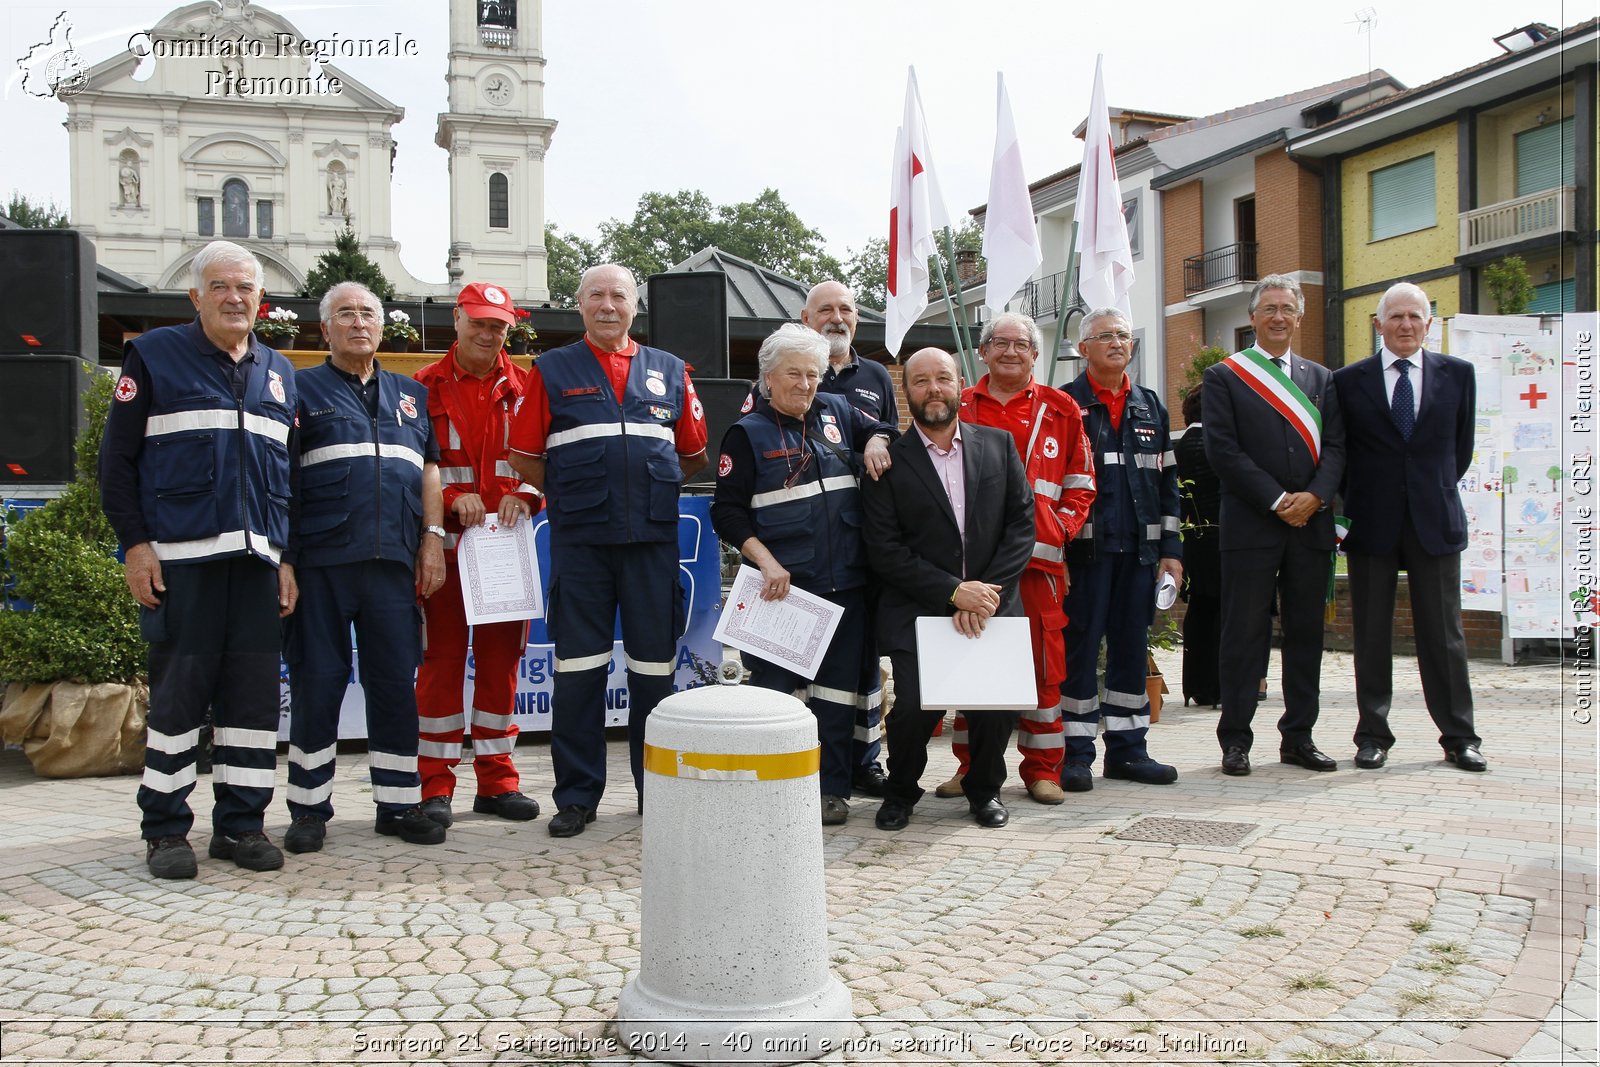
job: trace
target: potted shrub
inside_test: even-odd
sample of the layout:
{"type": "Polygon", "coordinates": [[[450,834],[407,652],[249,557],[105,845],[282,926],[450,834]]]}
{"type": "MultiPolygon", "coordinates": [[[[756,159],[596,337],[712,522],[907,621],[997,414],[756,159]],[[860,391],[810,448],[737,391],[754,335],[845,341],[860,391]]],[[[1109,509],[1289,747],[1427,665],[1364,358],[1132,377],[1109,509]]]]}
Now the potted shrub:
{"type": "Polygon", "coordinates": [[[400,353],[408,352],[413,344],[420,339],[419,331],[410,324],[410,317],[404,310],[394,309],[388,313],[389,322],[383,327],[383,337],[388,343],[389,351],[400,353]]]}
{"type": "Polygon", "coordinates": [[[21,746],[38,774],[49,778],[138,772],[142,766],[148,689],[142,676],[146,658],[136,608],[115,555],[116,538],[100,507],[95,465],[114,379],[98,376],[86,398],[86,424],[77,444],[77,477],[62,496],[7,527],[0,557],[0,583],[15,581],[15,596],[32,602],[32,610],[19,610],[8,602],[0,613],[0,677],[6,684],[0,712],[0,739],[21,746]]]}
{"type": "Polygon", "coordinates": [[[254,329],[267,345],[276,349],[287,349],[291,347],[299,331],[297,314],[285,307],[275,307],[264,300],[258,308],[257,320],[254,329]]]}
{"type": "Polygon", "coordinates": [[[531,312],[527,309],[515,308],[516,322],[508,329],[508,348],[511,354],[526,354],[530,349],[531,343],[538,338],[531,321],[531,312]]]}

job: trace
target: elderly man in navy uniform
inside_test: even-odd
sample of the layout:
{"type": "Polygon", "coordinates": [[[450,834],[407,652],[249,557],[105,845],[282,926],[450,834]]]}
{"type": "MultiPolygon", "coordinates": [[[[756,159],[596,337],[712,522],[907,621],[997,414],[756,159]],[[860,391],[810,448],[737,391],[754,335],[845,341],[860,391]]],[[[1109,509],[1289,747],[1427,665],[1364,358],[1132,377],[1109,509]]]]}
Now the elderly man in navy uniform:
{"type": "Polygon", "coordinates": [[[417,767],[418,717],[413,677],[420,658],[418,595],[431,595],[444,581],[443,514],[437,444],[427,412],[427,393],[414,379],[381,369],[374,355],[382,332],[382,306],[375,294],[357,282],[331,287],[321,300],[320,322],[330,353],[324,364],[297,372],[300,490],[291,508],[291,541],[283,559],[294,566],[303,599],[285,630],[285,657],[290,670],[291,704],[288,805],[293,820],[283,846],[296,854],[321,850],[330,817],[339,715],[352,666],[351,628],[354,624],[366,710],[368,759],[377,832],[416,844],[440,844],[447,831],[421,811],[421,785],[417,767]]]}
{"type": "Polygon", "coordinates": [[[292,568],[279,566],[289,529],[290,466],[296,404],[292,364],[254,338],[252,330],[264,291],[261,265],[246,249],[221,240],[203,247],[192,263],[195,322],[152,330],[128,343],[99,455],[102,504],[125,552],[125,579],[140,608],[141,631],[149,643],[150,704],[144,774],[138,794],[147,866],[156,878],[195,878],[198,863],[186,837],[194,820],[188,799],[195,785],[199,729],[209,708],[215,709],[211,856],[256,872],[281,868],[283,855],[262,829],[274,785],[279,707],[280,617],[292,613],[298,596],[292,568]]]}
{"type": "Polygon", "coordinates": [[[637,285],[627,268],[608,263],[585,271],[576,294],[586,333],[578,342],[546,353],[533,368],[511,427],[510,464],[530,484],[548,493],[552,577],[547,620],[555,648],[551,747],[557,812],[548,825],[552,837],[576,836],[592,821],[605,786],[605,690],[620,610],[628,682],[630,762],[642,812],[644,723],[648,715],[671,690],[677,645],[685,620],[678,556],[679,485],[706,464],[704,411],[680,357],[633,342],[628,333],[637,309],[637,285]]]}
{"type": "MultiPolygon", "coordinates": [[[[892,379],[882,363],[862,359],[852,346],[859,319],[853,293],[842,282],[827,280],[810,289],[800,320],[821,334],[829,342],[829,363],[817,391],[841,395],[869,418],[898,430],[899,418],[892,379]]],[[[855,734],[852,744],[853,790],[864,795],[883,797],[886,779],[880,763],[882,706],[880,688],[866,697],[856,711],[855,734]]],[[[872,630],[871,610],[877,598],[874,587],[869,583],[867,629],[872,630]]]]}

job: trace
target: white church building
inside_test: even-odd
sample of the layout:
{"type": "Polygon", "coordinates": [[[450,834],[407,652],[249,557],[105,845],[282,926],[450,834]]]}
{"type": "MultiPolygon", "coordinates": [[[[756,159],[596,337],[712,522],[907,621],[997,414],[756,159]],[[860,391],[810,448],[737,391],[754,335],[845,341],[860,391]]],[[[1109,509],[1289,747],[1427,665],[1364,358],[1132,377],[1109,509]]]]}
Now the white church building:
{"type": "Polygon", "coordinates": [[[543,162],[556,124],[544,116],[540,0],[450,0],[447,110],[439,115],[435,142],[448,153],[450,170],[448,282],[416,280],[402,264],[391,221],[392,130],[405,113],[333,62],[348,56],[405,56],[418,46],[402,34],[309,41],[287,19],[248,0],[206,0],[174,9],[121,53],[90,68],[82,90],[62,97],[67,106],[74,227],[92,237],[100,264],[156,290],[186,290],[191,259],[208,241],[223,237],[249,248],[264,264],[269,293],[298,293],[318,258],[347,224],[402,297],[452,296],[463,280],[490,276],[506,286],[520,303],[547,300],[543,162]]]}

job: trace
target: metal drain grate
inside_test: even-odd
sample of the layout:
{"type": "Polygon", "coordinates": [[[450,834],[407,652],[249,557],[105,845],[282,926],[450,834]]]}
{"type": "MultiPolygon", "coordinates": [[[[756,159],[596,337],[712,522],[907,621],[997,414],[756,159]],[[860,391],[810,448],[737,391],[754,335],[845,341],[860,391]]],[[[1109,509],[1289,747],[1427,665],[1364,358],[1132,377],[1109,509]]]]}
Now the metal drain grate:
{"type": "Polygon", "coordinates": [[[1176,818],[1151,817],[1142,819],[1126,829],[1114,835],[1116,839],[1178,845],[1238,845],[1257,828],[1257,824],[1176,818]]]}

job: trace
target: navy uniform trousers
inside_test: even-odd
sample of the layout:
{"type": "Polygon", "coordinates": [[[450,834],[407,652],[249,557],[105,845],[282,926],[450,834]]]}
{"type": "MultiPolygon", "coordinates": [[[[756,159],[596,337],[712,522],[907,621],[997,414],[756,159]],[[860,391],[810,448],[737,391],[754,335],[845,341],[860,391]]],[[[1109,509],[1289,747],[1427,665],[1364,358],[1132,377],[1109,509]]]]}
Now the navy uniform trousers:
{"type": "Polygon", "coordinates": [[[551,735],[551,753],[556,786],[552,796],[558,809],[574,804],[594,811],[604,791],[606,779],[606,692],[619,612],[626,666],[630,763],[636,788],[642,800],[644,728],[647,716],[672,690],[678,639],[684,631],[685,609],[679,575],[678,541],[601,544],[565,543],[553,548],[547,623],[555,654],[551,735]]]}
{"type": "Polygon", "coordinates": [[[1103,552],[1093,562],[1069,562],[1071,583],[1064,607],[1069,619],[1066,634],[1066,673],[1061,704],[1064,735],[1064,763],[1086,765],[1094,763],[1096,734],[1103,725],[1106,766],[1115,766],[1146,758],[1150,713],[1146,680],[1148,665],[1148,631],[1154,617],[1156,563],[1140,564],[1137,552],[1103,552]],[[1104,703],[1100,698],[1097,663],[1102,638],[1106,647],[1104,703]]]}
{"type": "Polygon", "coordinates": [[[869,641],[867,595],[865,588],[813,594],[844,607],[845,610],[814,680],[808,682],[803,676],[761,658],[750,656],[750,685],[791,694],[804,701],[817,721],[820,756],[820,793],[847,798],[851,795],[853,770],[852,745],[857,726],[857,713],[864,703],[881,706],[880,667],[877,658],[863,654],[875,644],[869,641]]]}
{"type": "Polygon", "coordinates": [[[420,611],[417,607],[413,569],[392,559],[364,562],[297,569],[300,605],[288,619],[285,654],[290,671],[291,705],[288,804],[292,817],[331,818],[339,713],[349,683],[352,661],[351,628],[354,624],[366,711],[368,757],[373,795],[379,813],[400,812],[422,802],[417,760],[419,733],[414,674],[420,659],[420,611]]]}
{"type": "Polygon", "coordinates": [[[140,608],[140,628],[149,645],[150,703],[144,773],[138,795],[144,839],[188,835],[194,820],[187,800],[195,785],[199,730],[209,709],[215,718],[212,780],[214,833],[232,837],[261,830],[274,785],[279,714],[281,636],[276,568],[256,557],[241,556],[180,565],[166,564],[162,570],[166,590],[157,609],[140,608]]]}

